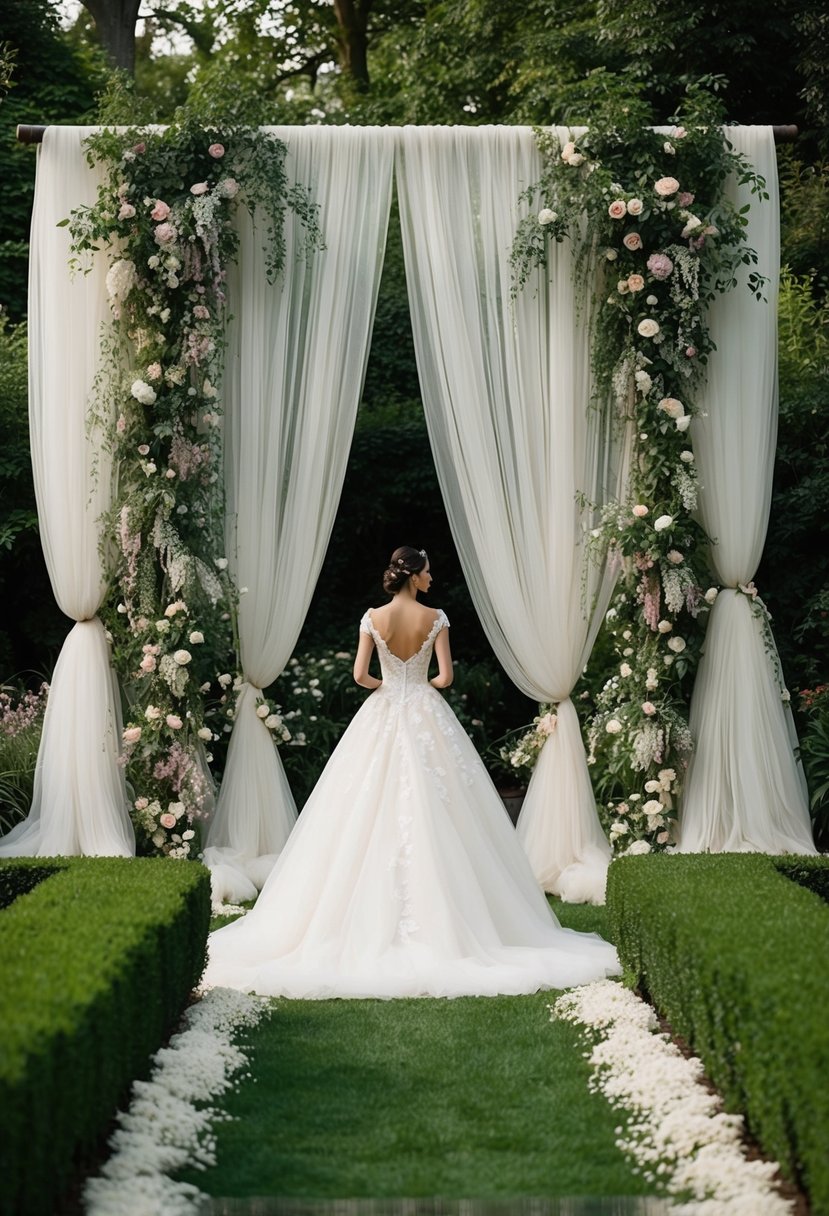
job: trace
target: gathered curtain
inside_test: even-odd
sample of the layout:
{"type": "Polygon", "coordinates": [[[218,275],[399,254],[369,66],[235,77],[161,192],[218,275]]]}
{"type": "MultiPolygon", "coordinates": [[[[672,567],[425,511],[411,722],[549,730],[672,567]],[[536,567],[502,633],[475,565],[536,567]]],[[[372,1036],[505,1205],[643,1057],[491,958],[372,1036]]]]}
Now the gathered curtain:
{"type": "Polygon", "coordinates": [[[774,138],[770,127],[734,127],[726,131],[735,148],[746,155],[766,181],[770,198],[762,203],[732,180],[729,194],[739,207],[749,203],[747,243],[759,252],[759,271],[769,278],[764,299],[757,301],[746,286],[747,269],[742,267],[737,287],[711,304],[710,327],[717,349],[708,366],[707,382],[700,400],[703,413],[692,421],[691,432],[699,470],[701,519],[711,541],[711,563],[722,588],[712,608],[692,699],[690,724],[696,745],[680,810],[680,850],[686,852],[760,851],[770,853],[814,853],[807,794],[790,707],[782,695],[782,674],[770,627],[752,583],[761,558],[769,518],[777,429],[777,304],[779,269],[779,208],[774,138]]]}
{"type": "Polygon", "coordinates": [[[117,762],[120,750],[120,707],[105,631],[97,614],[107,589],[106,576],[100,553],[102,515],[112,504],[113,463],[105,442],[106,423],[96,425],[89,416],[90,395],[100,363],[101,327],[109,320],[105,258],[95,258],[87,273],[69,273],[70,239],[67,228],[57,226],[73,206],[94,202],[99,176],[87,164],[80,145],[92,128],[48,127],[39,150],[31,234],[29,297],[29,414],[32,462],[42,547],[55,598],[66,616],[76,622],[65,640],[52,676],[35,773],[33,799],[28,817],[0,840],[0,856],[131,855],[135,849],[123,771],[117,762]]]}
{"type": "Polygon", "coordinates": [[[502,127],[404,128],[400,134],[397,172],[408,286],[418,368],[432,450],[452,531],[475,606],[498,659],[520,690],[537,701],[557,703],[557,727],[543,747],[532,776],[516,829],[543,888],[570,899],[602,901],[610,849],[598,820],[578,718],[569,695],[586,662],[613,588],[614,572],[586,560],[585,538],[594,520],[584,501],[601,504],[620,490],[622,438],[602,411],[591,408],[589,329],[590,288],[575,275],[571,243],[552,246],[548,271],[538,271],[514,301],[511,297],[510,248],[521,212],[517,194],[539,178],[541,166],[531,129],[502,127]]]}
{"type": "Polygon", "coordinates": [[[211,867],[214,898],[235,900],[251,898],[262,884],[296,820],[296,809],[272,735],[257,713],[263,690],[281,673],[294,649],[321,569],[339,501],[366,366],[390,210],[394,146],[392,130],[339,127],[268,128],[288,144],[287,168],[290,179],[308,187],[318,206],[326,248],[306,261],[302,256],[302,228],[290,214],[286,221],[285,272],[273,286],[266,281],[261,247],[264,234],[240,211],[241,249],[229,278],[229,304],[233,319],[228,337],[224,390],[226,414],[225,475],[227,498],[227,554],[240,592],[239,623],[243,684],[239,692],[224,778],[208,834],[205,861],[211,867]]]}

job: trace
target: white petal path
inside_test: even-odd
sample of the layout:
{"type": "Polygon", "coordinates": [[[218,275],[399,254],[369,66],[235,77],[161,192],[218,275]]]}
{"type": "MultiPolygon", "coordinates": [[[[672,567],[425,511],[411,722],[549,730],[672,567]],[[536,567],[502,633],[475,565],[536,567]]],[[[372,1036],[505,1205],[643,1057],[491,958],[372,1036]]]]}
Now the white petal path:
{"type": "Polygon", "coordinates": [[[150,1080],[134,1082],[129,1109],[117,1115],[117,1129],[109,1140],[113,1152],[97,1176],[87,1180],[83,1195],[85,1216],[191,1216],[200,1210],[206,1197],[193,1185],[176,1181],[169,1176],[187,1167],[203,1169],[215,1164],[214,1123],[229,1116],[207,1104],[230,1089],[248,1061],[246,1053],[234,1040],[242,1029],[253,1027],[273,1009],[273,1002],[229,989],[213,988],[185,1011],[181,1029],[154,1056],[150,1080]]]}
{"type": "Polygon", "coordinates": [[[602,1093],[614,1108],[628,1113],[624,1125],[616,1128],[618,1147],[644,1171],[644,1177],[667,1191],[682,1216],[792,1216],[794,1206],[777,1192],[772,1179],[779,1165],[765,1160],[747,1160],[742,1146],[743,1117],[724,1113],[720,1098],[702,1085],[703,1065],[697,1057],[686,1058],[666,1034],[658,1033],[656,1013],[647,1003],[617,981],[605,980],[565,992],[550,1008],[551,1018],[584,1025],[592,1046],[585,1054],[594,1069],[589,1088],[602,1093]]]}

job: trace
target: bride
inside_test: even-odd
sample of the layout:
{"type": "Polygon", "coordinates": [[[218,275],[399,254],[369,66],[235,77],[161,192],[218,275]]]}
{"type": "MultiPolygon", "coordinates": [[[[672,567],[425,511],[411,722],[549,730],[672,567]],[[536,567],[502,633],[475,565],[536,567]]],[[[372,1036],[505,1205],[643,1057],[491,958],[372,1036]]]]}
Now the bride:
{"type": "Polygon", "coordinates": [[[331,755],[256,903],[248,915],[210,934],[205,984],[296,998],[445,996],[513,994],[579,985],[620,971],[614,948],[598,936],[562,928],[539,888],[500,799],[472,743],[438,690],[451,684],[453,676],[447,617],[417,601],[433,581],[426,552],[406,546],[396,549],[382,581],[391,602],[364,614],[354,668],[355,682],[372,690],[331,755]],[[376,648],[382,680],[369,673],[369,661],[376,648]],[[428,679],[433,651],[439,674],[428,679]]]}

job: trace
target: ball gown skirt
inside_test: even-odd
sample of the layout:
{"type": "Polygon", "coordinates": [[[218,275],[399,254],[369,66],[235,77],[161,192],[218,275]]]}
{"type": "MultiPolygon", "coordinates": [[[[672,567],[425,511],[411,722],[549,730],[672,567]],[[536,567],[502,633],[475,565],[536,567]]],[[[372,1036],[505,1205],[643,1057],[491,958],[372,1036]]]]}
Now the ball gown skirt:
{"type": "Polygon", "coordinates": [[[296,998],[378,998],[513,994],[579,985],[620,972],[615,949],[597,935],[561,928],[537,883],[498,794],[471,741],[441,695],[428,682],[429,663],[437,633],[449,623],[441,611],[420,651],[405,662],[390,652],[366,613],[360,625],[377,646],[383,682],[363,703],[327,763],[252,911],[210,935],[205,984],[296,998]]]}

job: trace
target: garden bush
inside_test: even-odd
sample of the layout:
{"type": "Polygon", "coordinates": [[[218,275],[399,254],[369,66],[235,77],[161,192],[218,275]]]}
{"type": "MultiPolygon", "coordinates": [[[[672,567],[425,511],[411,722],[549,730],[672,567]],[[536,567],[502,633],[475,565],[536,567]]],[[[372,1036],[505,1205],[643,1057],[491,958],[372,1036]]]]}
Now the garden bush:
{"type": "Polygon", "coordinates": [[[757,854],[660,855],[619,858],[610,866],[607,889],[610,936],[616,941],[623,966],[698,1056],[730,1109],[743,1112],[750,1130],[767,1154],[779,1162],[785,1174],[799,1183],[810,1196],[813,1216],[829,1214],[829,1024],[825,1018],[829,991],[829,907],[815,892],[829,876],[829,858],[772,858],[757,854]]]}
{"type": "Polygon", "coordinates": [[[19,893],[0,914],[0,1023],[3,1027],[3,1050],[0,1065],[0,1109],[3,1113],[3,1134],[0,1143],[0,1213],[50,1214],[60,1210],[60,1199],[79,1167],[93,1155],[133,1080],[147,1074],[150,1057],[172,1031],[204,967],[210,912],[209,872],[198,864],[177,864],[166,859],[40,858],[0,861],[0,888],[7,897],[19,893]],[[25,894],[35,876],[43,879],[25,894]]]}

